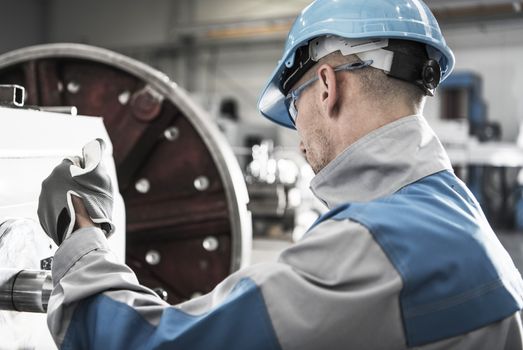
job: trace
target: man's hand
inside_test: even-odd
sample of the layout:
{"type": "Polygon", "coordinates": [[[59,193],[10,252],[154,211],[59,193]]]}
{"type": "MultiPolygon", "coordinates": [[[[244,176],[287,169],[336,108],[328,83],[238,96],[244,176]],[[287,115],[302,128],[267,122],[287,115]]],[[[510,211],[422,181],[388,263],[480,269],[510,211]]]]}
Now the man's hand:
{"type": "Polygon", "coordinates": [[[47,234],[59,245],[72,233],[74,228],[78,228],[90,226],[97,224],[108,236],[114,232],[114,226],[112,222],[113,198],[113,189],[110,178],[106,171],[102,161],[103,157],[104,143],[102,139],[96,139],[83,147],[83,156],[70,159],[64,159],[43,182],[39,199],[38,214],[42,227],[47,234]]]}
{"type": "Polygon", "coordinates": [[[75,213],[75,223],[74,230],[90,227],[100,227],[100,225],[94,223],[90,217],[84,204],[81,198],[74,195],[71,198],[75,213]]]}

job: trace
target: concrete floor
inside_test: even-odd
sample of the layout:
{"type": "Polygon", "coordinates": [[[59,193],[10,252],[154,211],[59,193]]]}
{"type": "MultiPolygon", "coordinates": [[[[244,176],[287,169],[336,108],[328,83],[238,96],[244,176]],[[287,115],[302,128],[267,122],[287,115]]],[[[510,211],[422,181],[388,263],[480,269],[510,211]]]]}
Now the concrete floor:
{"type": "Polygon", "coordinates": [[[519,269],[520,273],[523,272],[523,232],[502,232],[498,234],[500,241],[511,256],[513,260],[515,265],[519,269]]]}

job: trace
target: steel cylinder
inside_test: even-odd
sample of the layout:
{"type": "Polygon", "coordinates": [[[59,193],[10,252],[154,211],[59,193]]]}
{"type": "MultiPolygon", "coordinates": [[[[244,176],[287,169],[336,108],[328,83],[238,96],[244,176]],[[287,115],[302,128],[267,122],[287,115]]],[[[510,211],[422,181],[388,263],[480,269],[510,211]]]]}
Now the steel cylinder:
{"type": "Polygon", "coordinates": [[[38,270],[0,269],[0,310],[9,311],[34,312],[41,313],[45,313],[47,309],[48,301],[52,291],[52,280],[50,271],[38,270]]]}

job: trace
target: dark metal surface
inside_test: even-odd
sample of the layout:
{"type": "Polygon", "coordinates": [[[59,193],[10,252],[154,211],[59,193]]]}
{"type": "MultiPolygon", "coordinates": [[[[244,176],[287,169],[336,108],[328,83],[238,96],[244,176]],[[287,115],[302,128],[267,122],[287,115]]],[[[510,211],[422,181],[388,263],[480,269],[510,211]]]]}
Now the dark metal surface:
{"type": "Polygon", "coordinates": [[[102,116],[113,145],[113,153],[117,168],[120,190],[125,201],[127,214],[126,261],[144,285],[164,291],[171,303],[181,302],[196,294],[208,292],[231,272],[237,269],[245,262],[250,241],[250,219],[246,207],[248,199],[240,171],[231,152],[207,116],[193,104],[184,92],[162,74],[140,63],[109,51],[82,45],[55,45],[29,48],[0,56],[0,84],[22,84],[27,90],[26,104],[41,106],[75,106],[81,115],[102,116]],[[214,236],[219,243],[216,249],[210,251],[204,247],[207,236],[214,236]],[[147,255],[152,249],[162,258],[148,262],[147,255]]]}

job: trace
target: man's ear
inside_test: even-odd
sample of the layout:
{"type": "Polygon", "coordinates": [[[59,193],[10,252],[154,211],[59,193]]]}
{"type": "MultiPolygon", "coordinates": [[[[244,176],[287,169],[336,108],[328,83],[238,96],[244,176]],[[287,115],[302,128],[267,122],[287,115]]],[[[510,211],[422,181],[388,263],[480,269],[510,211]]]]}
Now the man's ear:
{"type": "Polygon", "coordinates": [[[323,106],[325,111],[329,117],[336,116],[337,114],[339,98],[339,87],[336,80],[336,74],[333,68],[326,64],[324,64],[319,67],[317,72],[321,87],[321,102],[323,106]]]}

